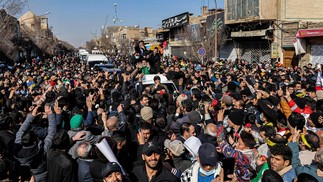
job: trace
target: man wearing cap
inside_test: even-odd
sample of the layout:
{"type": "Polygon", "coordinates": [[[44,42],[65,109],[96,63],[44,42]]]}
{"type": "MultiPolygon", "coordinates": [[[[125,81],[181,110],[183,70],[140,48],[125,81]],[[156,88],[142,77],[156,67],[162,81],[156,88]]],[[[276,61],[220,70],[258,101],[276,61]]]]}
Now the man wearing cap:
{"type": "Polygon", "coordinates": [[[132,174],[130,176],[132,182],[154,182],[163,181],[176,182],[178,181],[176,177],[171,173],[164,168],[161,162],[161,149],[157,144],[156,142],[148,142],[143,145],[142,159],[144,160],[145,164],[144,166],[137,166],[132,170],[132,174]]]}
{"type": "MultiPolygon", "coordinates": [[[[184,154],[185,150],[185,148],[182,142],[178,140],[170,141],[172,140],[166,139],[164,143],[164,145],[167,150],[167,157],[165,158],[169,158],[173,163],[175,167],[177,174],[180,174],[192,165],[192,162],[188,160],[183,160],[182,155],[184,154]]],[[[171,172],[173,172],[172,170],[171,172]]]]}
{"type": "MultiPolygon", "coordinates": [[[[234,110],[233,111],[232,110],[228,116],[228,125],[231,129],[229,133],[227,134],[234,139],[229,141],[232,146],[235,146],[236,142],[237,142],[241,132],[242,132],[244,128],[243,125],[243,121],[244,115],[242,111],[234,110]]],[[[221,113],[221,117],[219,118],[223,118],[223,112],[222,112],[218,114],[220,115],[221,113]]],[[[218,135],[224,135],[223,131],[222,133],[218,133],[218,135]]],[[[222,126],[218,126],[221,128],[218,130],[222,131],[222,126]]],[[[221,121],[220,119],[219,121],[221,121]]]]}
{"type": "Polygon", "coordinates": [[[218,164],[217,155],[216,149],[214,145],[209,143],[204,143],[206,144],[201,145],[198,151],[198,157],[197,162],[196,162],[189,168],[184,171],[181,176],[181,180],[182,182],[201,181],[206,181],[210,182],[214,179],[220,178],[221,168],[222,167],[218,164]]]}
{"type": "Polygon", "coordinates": [[[143,121],[143,122],[147,122],[151,124],[152,124],[153,118],[153,111],[151,107],[145,107],[147,106],[143,107],[140,111],[140,114],[143,121]]]}
{"type": "Polygon", "coordinates": [[[124,181],[122,175],[122,171],[119,165],[115,162],[109,162],[102,170],[103,181],[106,182],[120,182],[124,181]]]}

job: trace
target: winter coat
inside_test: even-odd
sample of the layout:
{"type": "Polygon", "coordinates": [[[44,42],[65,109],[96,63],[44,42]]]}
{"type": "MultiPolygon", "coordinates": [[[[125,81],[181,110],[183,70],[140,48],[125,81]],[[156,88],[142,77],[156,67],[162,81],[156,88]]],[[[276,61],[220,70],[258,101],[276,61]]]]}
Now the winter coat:
{"type": "MultiPolygon", "coordinates": [[[[181,176],[181,182],[197,182],[198,180],[198,176],[200,165],[198,162],[195,162],[192,166],[184,171],[181,176]]],[[[216,169],[216,172],[214,174],[214,178],[215,178],[219,175],[220,175],[221,170],[221,166],[219,164],[216,169]]]]}
{"type": "Polygon", "coordinates": [[[48,178],[48,182],[76,182],[77,180],[77,165],[73,158],[64,151],[57,149],[50,149],[47,153],[47,160],[48,178]]]}
{"type": "Polygon", "coordinates": [[[323,181],[323,178],[318,176],[317,173],[317,169],[318,169],[316,164],[308,165],[301,165],[301,162],[299,158],[299,144],[296,142],[292,142],[288,143],[288,145],[291,149],[293,153],[292,163],[292,167],[295,169],[296,175],[300,174],[301,173],[306,173],[311,175],[317,179],[319,181],[323,181]]]}
{"type": "Polygon", "coordinates": [[[158,172],[154,175],[150,181],[149,180],[147,175],[146,172],[145,166],[136,166],[133,170],[130,178],[132,182],[178,182],[179,180],[173,174],[166,170],[163,166],[159,168],[158,172]]]}
{"type": "Polygon", "coordinates": [[[32,146],[25,147],[21,145],[21,142],[23,134],[27,131],[31,123],[35,118],[35,116],[29,115],[28,115],[26,119],[18,131],[16,135],[16,138],[15,143],[17,146],[18,151],[17,149],[15,152],[15,158],[19,161],[21,166],[29,166],[32,174],[37,182],[40,181],[47,181],[46,155],[48,151],[52,144],[52,139],[54,135],[56,132],[56,127],[55,114],[52,114],[48,116],[48,122],[49,126],[48,129],[48,133],[44,141],[40,141],[36,144],[32,146]]]}

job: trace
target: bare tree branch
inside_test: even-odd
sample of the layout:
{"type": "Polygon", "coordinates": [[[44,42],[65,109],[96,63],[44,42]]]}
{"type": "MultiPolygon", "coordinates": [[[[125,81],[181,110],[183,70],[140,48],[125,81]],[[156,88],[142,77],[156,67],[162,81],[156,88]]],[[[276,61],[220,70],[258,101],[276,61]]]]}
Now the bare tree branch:
{"type": "Polygon", "coordinates": [[[27,3],[27,0],[0,0],[0,7],[1,9],[5,9],[8,14],[12,15],[16,15],[21,13],[25,7],[27,3]]]}

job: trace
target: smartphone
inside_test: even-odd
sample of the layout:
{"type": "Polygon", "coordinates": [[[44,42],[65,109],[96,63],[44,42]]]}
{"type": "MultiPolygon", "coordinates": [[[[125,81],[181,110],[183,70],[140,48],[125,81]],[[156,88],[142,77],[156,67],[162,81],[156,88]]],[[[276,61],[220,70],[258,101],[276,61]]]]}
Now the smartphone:
{"type": "Polygon", "coordinates": [[[235,162],[235,158],[231,157],[229,158],[224,158],[223,161],[224,178],[224,181],[228,180],[232,180],[229,178],[228,179],[228,175],[235,173],[234,172],[235,162]]]}

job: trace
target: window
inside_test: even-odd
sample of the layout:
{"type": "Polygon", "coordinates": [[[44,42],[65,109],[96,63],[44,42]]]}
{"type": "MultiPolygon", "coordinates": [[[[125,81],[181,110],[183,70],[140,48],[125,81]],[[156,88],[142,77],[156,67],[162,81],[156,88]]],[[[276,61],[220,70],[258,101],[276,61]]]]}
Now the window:
{"type": "Polygon", "coordinates": [[[259,0],[227,0],[227,15],[226,15],[228,20],[232,20],[243,19],[245,18],[259,16],[259,0]]]}

